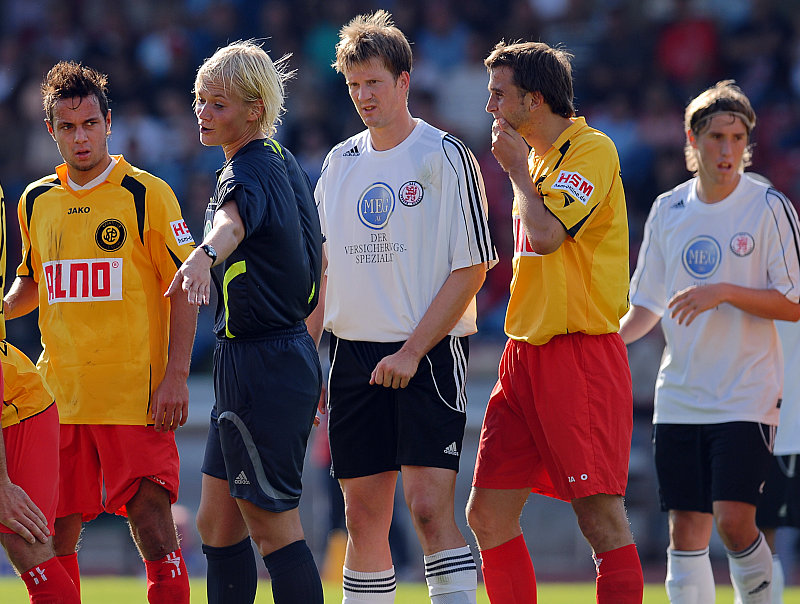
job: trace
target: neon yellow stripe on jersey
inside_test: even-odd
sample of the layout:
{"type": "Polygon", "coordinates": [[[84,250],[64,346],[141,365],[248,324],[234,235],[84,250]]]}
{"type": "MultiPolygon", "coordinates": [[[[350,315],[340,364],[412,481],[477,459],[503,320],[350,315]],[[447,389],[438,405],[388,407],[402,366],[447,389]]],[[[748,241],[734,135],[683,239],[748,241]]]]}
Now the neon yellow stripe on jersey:
{"type": "Polygon", "coordinates": [[[282,149],[279,143],[271,139],[266,139],[265,144],[269,144],[284,160],[285,158],[282,149]]]}
{"type": "Polygon", "coordinates": [[[312,289],[308,299],[308,303],[310,303],[314,297],[316,284],[314,283],[312,283],[312,289]]]}
{"type": "Polygon", "coordinates": [[[246,272],[246,264],[244,260],[242,260],[231,265],[224,274],[223,287],[223,293],[225,312],[226,335],[231,338],[235,337],[228,328],[229,313],[228,298],[228,285],[234,278],[246,272]]]}

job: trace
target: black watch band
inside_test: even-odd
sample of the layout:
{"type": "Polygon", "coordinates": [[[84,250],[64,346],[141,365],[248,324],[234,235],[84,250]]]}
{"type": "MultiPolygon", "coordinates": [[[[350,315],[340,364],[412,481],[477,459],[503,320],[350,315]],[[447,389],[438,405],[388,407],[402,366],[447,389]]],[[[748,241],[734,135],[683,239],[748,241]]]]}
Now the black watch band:
{"type": "Polygon", "coordinates": [[[212,259],[212,265],[216,261],[217,257],[217,253],[213,246],[208,244],[200,245],[200,249],[202,249],[208,257],[212,259]]]}

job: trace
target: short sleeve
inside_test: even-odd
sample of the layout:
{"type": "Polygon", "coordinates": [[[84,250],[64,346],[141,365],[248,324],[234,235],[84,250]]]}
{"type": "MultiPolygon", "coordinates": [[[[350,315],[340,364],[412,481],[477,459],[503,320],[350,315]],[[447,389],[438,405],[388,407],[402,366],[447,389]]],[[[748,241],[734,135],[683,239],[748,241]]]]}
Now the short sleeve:
{"type": "Polygon", "coordinates": [[[619,162],[617,152],[611,140],[598,133],[573,148],[564,150],[564,160],[539,183],[538,188],[546,206],[563,225],[568,234],[574,238],[578,237],[582,226],[598,205],[607,197],[615,177],[619,170],[619,162]]]}
{"type": "Polygon", "coordinates": [[[442,139],[447,162],[443,174],[451,178],[452,182],[442,186],[443,195],[452,195],[457,198],[455,215],[453,220],[451,234],[451,246],[453,250],[452,270],[458,269],[485,263],[489,269],[497,263],[497,255],[488,226],[488,203],[479,164],[473,154],[459,139],[448,134],[442,139]]]}

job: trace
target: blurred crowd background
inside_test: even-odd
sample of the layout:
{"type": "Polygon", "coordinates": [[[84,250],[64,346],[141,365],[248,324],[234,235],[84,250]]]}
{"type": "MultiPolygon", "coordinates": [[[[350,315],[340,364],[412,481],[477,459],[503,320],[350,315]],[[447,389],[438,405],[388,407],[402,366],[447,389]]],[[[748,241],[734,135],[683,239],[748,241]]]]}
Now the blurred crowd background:
{"type": "MultiPolygon", "coordinates": [[[[489,149],[491,118],[485,111],[487,75],[482,60],[498,40],[540,40],[573,51],[577,112],[615,141],[620,156],[630,221],[632,271],[646,218],[655,196],[689,178],[683,159],[683,108],[692,97],[720,79],[735,79],[752,100],[758,115],[753,166],[795,202],[800,202],[800,0],[347,0],[0,0],[0,177],[7,201],[8,265],[11,275],[19,261],[19,237],[15,210],[20,193],[28,183],[50,173],[61,160],[44,126],[39,87],[45,72],[60,59],[78,60],[109,74],[112,117],[110,150],[169,182],[197,241],[202,233],[202,216],[214,185],[214,172],[224,161],[221,149],[200,146],[192,104],[192,86],[197,67],[220,46],[239,39],[258,38],[274,59],[291,53],[290,66],[298,72],[288,87],[287,109],[276,138],[291,149],[315,183],[325,155],[333,145],[364,128],[350,102],[342,77],[331,68],[339,28],[358,13],[387,8],[411,42],[414,54],[410,103],[412,114],[456,135],[469,145],[481,164],[490,206],[490,220],[501,261],[490,273],[479,297],[479,332],[474,342],[491,344],[484,368],[489,375],[496,367],[511,273],[511,189],[489,149]]],[[[653,381],[663,343],[657,332],[630,350],[639,428],[634,435],[630,505],[656,506],[648,444],[653,381]],[[641,476],[645,492],[636,493],[641,476]]],[[[193,359],[193,375],[206,375],[212,363],[211,309],[202,310],[193,359]]],[[[35,359],[40,351],[35,315],[8,323],[9,338],[35,359]]],[[[664,540],[661,535],[645,553],[662,562],[664,540]]],[[[474,422],[478,428],[485,400],[475,400],[474,422]]],[[[665,518],[659,514],[653,521],[665,535],[665,518]]],[[[463,473],[467,482],[471,469],[465,459],[463,473]]],[[[192,413],[206,418],[207,408],[192,413]]]]}
{"type": "MultiPolygon", "coordinates": [[[[0,176],[9,209],[9,266],[13,269],[19,257],[14,208],[24,185],[53,171],[60,158],[44,127],[39,88],[43,76],[58,59],[75,59],[109,73],[112,114],[111,151],[165,179],[173,187],[196,238],[201,232],[202,216],[223,158],[220,149],[201,147],[191,105],[193,77],[199,64],[221,46],[238,39],[258,38],[275,59],[291,52],[290,64],[298,73],[288,88],[287,109],[277,137],[295,153],[314,182],[328,149],[363,127],[352,107],[342,77],[330,67],[339,28],[355,14],[386,7],[413,44],[414,58],[410,104],[412,113],[462,138],[472,149],[482,165],[490,206],[490,219],[502,262],[490,272],[480,297],[480,338],[500,338],[511,270],[510,187],[489,150],[491,117],[484,111],[487,77],[482,61],[497,40],[540,40],[573,51],[578,112],[615,141],[620,155],[630,217],[632,268],[646,215],[655,196],[689,177],[683,162],[682,110],[688,100],[718,79],[734,78],[751,98],[758,114],[753,166],[795,201],[800,200],[800,2],[794,0],[430,0],[145,0],[114,2],[95,0],[0,0],[0,130],[5,134],[0,150],[0,176]]],[[[38,353],[38,337],[30,319],[10,323],[10,334],[33,357],[38,353]]],[[[199,328],[194,369],[208,370],[211,345],[208,312],[199,328]]]]}

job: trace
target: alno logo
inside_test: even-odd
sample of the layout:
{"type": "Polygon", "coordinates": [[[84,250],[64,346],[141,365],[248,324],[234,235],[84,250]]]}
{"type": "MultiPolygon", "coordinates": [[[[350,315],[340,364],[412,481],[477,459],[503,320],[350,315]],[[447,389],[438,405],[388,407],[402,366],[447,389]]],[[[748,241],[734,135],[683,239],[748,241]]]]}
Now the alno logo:
{"type": "Polygon", "coordinates": [[[102,301],[122,300],[122,258],[105,258],[101,259],[81,259],[45,262],[43,266],[43,274],[48,294],[48,303],[102,301]]]}

